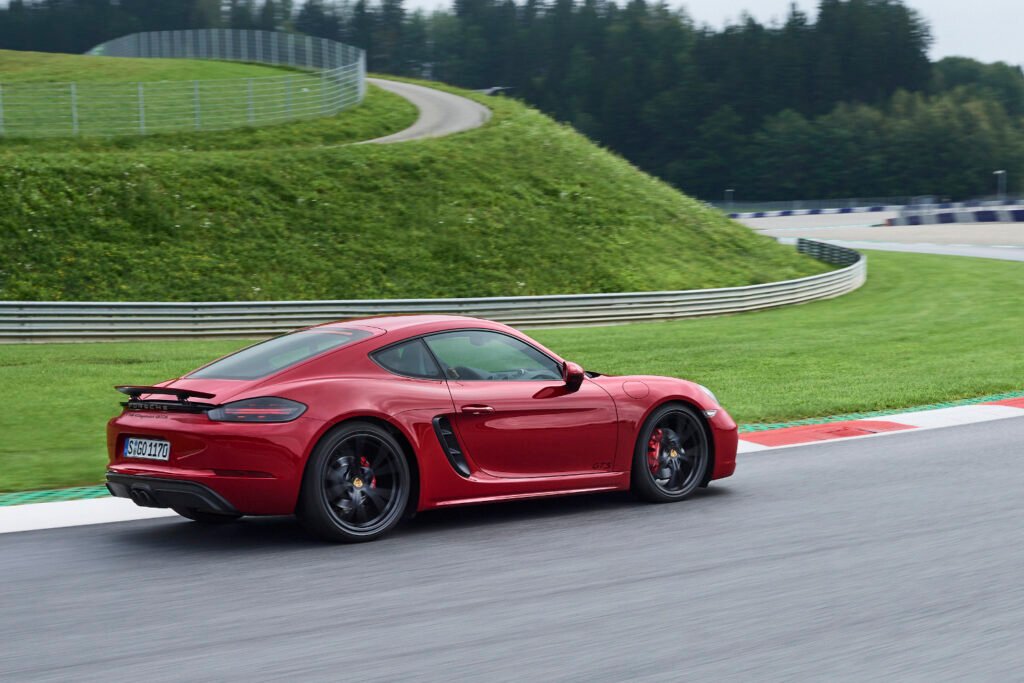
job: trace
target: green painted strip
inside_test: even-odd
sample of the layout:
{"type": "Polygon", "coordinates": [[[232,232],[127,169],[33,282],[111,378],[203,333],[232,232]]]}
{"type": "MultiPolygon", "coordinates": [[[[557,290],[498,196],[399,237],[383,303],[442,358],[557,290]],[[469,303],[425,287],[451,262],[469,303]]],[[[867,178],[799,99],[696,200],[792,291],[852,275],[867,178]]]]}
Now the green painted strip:
{"type": "MultiPolygon", "coordinates": [[[[788,422],[743,424],[739,426],[740,433],[758,432],[789,427],[816,424],[823,424],[851,420],[883,417],[906,412],[954,407],[1024,397],[1024,390],[954,401],[937,403],[917,407],[855,413],[818,418],[808,418],[788,422]]],[[[36,503],[81,500],[107,497],[109,493],[103,484],[62,489],[6,493],[0,493],[0,507],[36,503]]]]}
{"type": "Polygon", "coordinates": [[[36,503],[66,501],[100,498],[110,495],[104,485],[95,485],[53,490],[31,491],[0,494],[0,506],[9,506],[36,503]]]}

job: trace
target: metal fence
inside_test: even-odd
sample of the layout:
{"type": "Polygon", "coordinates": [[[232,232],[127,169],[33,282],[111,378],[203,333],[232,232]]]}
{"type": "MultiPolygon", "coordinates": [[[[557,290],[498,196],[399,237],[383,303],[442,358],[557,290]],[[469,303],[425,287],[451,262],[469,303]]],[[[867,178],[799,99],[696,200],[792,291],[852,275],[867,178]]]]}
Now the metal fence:
{"type": "Polygon", "coordinates": [[[0,136],[23,137],[110,136],[200,130],[219,130],[272,124],[331,115],[361,102],[365,93],[365,53],[361,49],[324,39],[289,33],[225,29],[204,29],[135,33],[102,44],[89,51],[89,55],[115,57],[207,59],[258,63],[292,68],[296,71],[278,76],[181,81],[42,83],[0,83],[0,136]]]}
{"type": "Polygon", "coordinates": [[[386,314],[443,313],[476,316],[525,327],[544,327],[597,325],[674,319],[750,311],[829,298],[855,290],[866,281],[866,259],[856,251],[801,238],[797,250],[843,268],[799,279],[739,287],[676,291],[624,293],[443,299],[170,303],[108,302],[0,302],[0,342],[133,338],[216,337],[263,337],[322,322],[386,314]]]}

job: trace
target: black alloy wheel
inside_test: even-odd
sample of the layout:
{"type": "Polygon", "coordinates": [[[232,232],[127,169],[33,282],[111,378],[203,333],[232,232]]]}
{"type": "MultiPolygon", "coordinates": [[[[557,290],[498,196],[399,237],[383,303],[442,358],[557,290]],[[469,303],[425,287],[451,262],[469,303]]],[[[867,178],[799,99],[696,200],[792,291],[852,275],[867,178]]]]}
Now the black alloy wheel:
{"type": "Polygon", "coordinates": [[[374,540],[390,530],[401,520],[409,499],[410,487],[410,469],[401,446],[389,432],[372,423],[353,422],[342,425],[324,437],[314,450],[306,469],[297,514],[312,532],[328,540],[350,542],[374,540]]]}
{"type": "Polygon", "coordinates": [[[669,404],[658,409],[648,418],[640,432],[634,455],[632,478],[632,489],[639,497],[652,502],[668,502],[680,500],[690,495],[705,480],[710,460],[710,445],[706,429],[702,420],[692,408],[681,404],[669,404]]]}

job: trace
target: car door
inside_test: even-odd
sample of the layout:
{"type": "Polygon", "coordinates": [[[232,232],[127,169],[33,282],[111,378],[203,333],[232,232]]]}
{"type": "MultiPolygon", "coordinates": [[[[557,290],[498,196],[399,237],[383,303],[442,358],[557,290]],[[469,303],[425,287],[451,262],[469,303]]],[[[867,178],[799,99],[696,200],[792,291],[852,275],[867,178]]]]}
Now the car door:
{"type": "Polygon", "coordinates": [[[498,477],[533,477],[588,473],[609,470],[614,460],[617,432],[615,405],[608,392],[586,379],[577,391],[570,392],[562,381],[562,364],[538,349],[510,335],[488,330],[458,330],[426,336],[425,341],[445,373],[456,411],[455,422],[459,438],[470,459],[485,472],[498,477]]]}

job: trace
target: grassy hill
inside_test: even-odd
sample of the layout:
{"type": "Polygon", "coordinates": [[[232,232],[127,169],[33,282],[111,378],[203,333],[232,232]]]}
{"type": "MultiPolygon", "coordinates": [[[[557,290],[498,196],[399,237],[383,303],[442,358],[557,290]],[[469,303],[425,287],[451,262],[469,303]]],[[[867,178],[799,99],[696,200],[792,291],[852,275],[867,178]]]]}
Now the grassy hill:
{"type": "MultiPolygon", "coordinates": [[[[824,266],[730,221],[541,114],[509,99],[479,98],[495,111],[486,127],[448,138],[386,146],[336,146],[348,139],[337,131],[372,106],[395,123],[412,113],[377,93],[363,106],[334,118],[239,132],[69,141],[8,140],[0,149],[0,299],[95,300],[221,300],[458,296],[675,289],[751,284],[820,272],[824,266]]],[[[243,66],[211,63],[209,69],[243,66]]]]}

